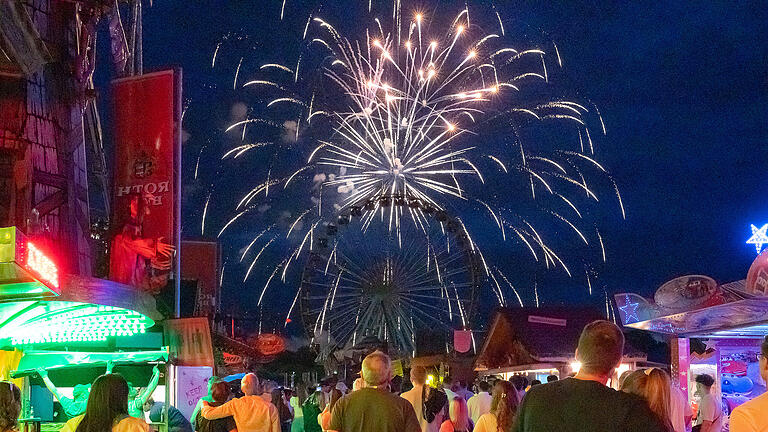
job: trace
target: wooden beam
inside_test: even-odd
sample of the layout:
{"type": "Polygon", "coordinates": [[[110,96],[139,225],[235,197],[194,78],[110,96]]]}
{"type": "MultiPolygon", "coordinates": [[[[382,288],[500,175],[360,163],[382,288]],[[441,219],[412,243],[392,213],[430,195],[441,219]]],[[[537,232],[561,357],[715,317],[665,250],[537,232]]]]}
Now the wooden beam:
{"type": "Polygon", "coordinates": [[[44,199],[35,206],[35,210],[38,210],[39,217],[43,217],[55,209],[65,204],[67,196],[66,189],[55,192],[44,199]]]}
{"type": "Polygon", "coordinates": [[[48,186],[54,187],[58,189],[66,190],[68,186],[67,179],[63,176],[58,174],[54,174],[39,170],[35,169],[33,172],[33,182],[38,184],[42,184],[48,186]]]}

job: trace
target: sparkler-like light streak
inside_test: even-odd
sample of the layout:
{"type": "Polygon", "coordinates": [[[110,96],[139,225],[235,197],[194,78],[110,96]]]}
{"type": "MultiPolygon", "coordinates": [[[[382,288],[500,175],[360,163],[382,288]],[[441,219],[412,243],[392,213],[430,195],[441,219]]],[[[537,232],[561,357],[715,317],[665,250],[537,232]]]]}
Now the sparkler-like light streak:
{"type": "MultiPolygon", "coordinates": [[[[361,218],[360,230],[367,231],[374,224],[385,224],[402,245],[403,224],[412,224],[427,233],[431,215],[448,209],[475,212],[458,219],[458,227],[472,250],[478,254],[483,270],[494,282],[498,302],[506,303],[498,276],[512,289],[520,305],[524,304],[519,292],[497,267],[490,268],[471,233],[486,221],[498,228],[501,239],[517,243],[539,264],[571,274],[565,256],[556,251],[550,229],[540,227],[540,219],[561,226],[588,249],[597,242],[603,261],[606,255],[601,235],[588,219],[590,208],[598,204],[602,178],[610,182],[624,217],[624,207],[618,188],[597,156],[594,129],[607,132],[601,115],[593,104],[546,96],[526,103],[530,88],[553,86],[563,64],[556,44],[546,49],[511,46],[502,18],[495,9],[487,23],[492,32],[481,33],[478,15],[465,9],[452,16],[452,23],[443,29],[422,12],[407,18],[399,0],[394,0],[391,27],[377,18],[364,34],[347,35],[313,11],[299,29],[303,48],[295,59],[277,59],[253,68],[240,58],[233,83],[244,96],[257,98],[248,115],[233,122],[224,132],[236,132],[239,142],[223,152],[222,159],[243,164],[258,155],[258,162],[250,166],[259,183],[240,198],[235,215],[225,223],[218,236],[249,214],[258,217],[260,205],[303,190],[312,201],[285,222],[283,240],[273,228],[251,240],[240,261],[259,243],[260,250],[249,266],[246,277],[264,272],[251,272],[265,249],[292,238],[300,240],[273,270],[259,297],[260,301],[279,270],[285,284],[290,269],[321,242],[327,242],[325,231],[351,217],[361,218]],[[556,140],[556,145],[543,145],[526,130],[556,127],[572,140],[556,140]],[[492,192],[500,185],[524,185],[528,192],[492,192]],[[520,201],[537,210],[517,211],[520,201]],[[249,78],[238,84],[240,73],[249,78]],[[551,53],[555,65],[547,63],[551,53]]],[[[450,285],[439,288],[451,315],[467,320],[461,301],[450,285]]],[[[442,282],[445,266],[427,249],[425,264],[432,267],[442,282]]],[[[353,318],[356,326],[369,319],[359,303],[353,318]]],[[[221,63],[224,47],[218,44],[211,64],[221,63]]],[[[411,317],[397,318],[397,329],[407,326],[411,317]]],[[[334,308],[347,303],[329,299],[326,306],[334,308]]],[[[280,19],[284,19],[286,1],[282,1],[280,19]]],[[[334,296],[341,294],[341,284],[333,289],[334,296]]],[[[538,286],[534,287],[535,302],[539,303],[538,286]]],[[[338,258],[333,252],[325,266],[338,258]]],[[[288,313],[295,309],[298,292],[288,313]]]]}

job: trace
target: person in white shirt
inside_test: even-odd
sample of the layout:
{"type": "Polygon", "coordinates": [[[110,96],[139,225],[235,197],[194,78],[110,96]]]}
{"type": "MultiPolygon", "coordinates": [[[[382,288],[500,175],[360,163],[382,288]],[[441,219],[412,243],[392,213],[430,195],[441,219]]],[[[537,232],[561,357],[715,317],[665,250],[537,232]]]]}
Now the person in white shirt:
{"type": "Polygon", "coordinates": [[[414,387],[410,390],[401,394],[401,397],[409,401],[414,408],[422,432],[436,432],[440,426],[440,422],[434,420],[431,424],[424,418],[424,399],[426,394],[425,384],[426,386],[427,373],[425,368],[421,366],[413,366],[410,371],[410,380],[414,387]]]}
{"type": "Polygon", "coordinates": [[[695,377],[697,392],[701,398],[699,402],[698,411],[695,426],[701,425],[700,432],[720,432],[722,428],[722,419],[723,415],[720,402],[711,393],[711,388],[714,383],[714,378],[706,374],[702,374],[695,377]]]}
{"type": "MultiPolygon", "coordinates": [[[[757,432],[768,431],[768,391],[760,396],[749,401],[735,408],[730,417],[730,431],[735,432],[757,432]]],[[[761,346],[761,353],[759,356],[759,372],[764,381],[768,382],[768,336],[766,336],[761,346]]]]}
{"type": "Polygon", "coordinates": [[[487,381],[481,381],[477,384],[479,392],[470,398],[467,403],[470,417],[473,423],[476,424],[481,415],[490,412],[491,402],[492,398],[490,394],[491,386],[487,381]]]}
{"type": "Polygon", "coordinates": [[[670,405],[669,416],[674,432],[686,432],[688,429],[687,424],[690,420],[691,414],[685,415],[689,410],[687,402],[687,398],[682,391],[677,386],[673,384],[670,389],[670,405]]]}

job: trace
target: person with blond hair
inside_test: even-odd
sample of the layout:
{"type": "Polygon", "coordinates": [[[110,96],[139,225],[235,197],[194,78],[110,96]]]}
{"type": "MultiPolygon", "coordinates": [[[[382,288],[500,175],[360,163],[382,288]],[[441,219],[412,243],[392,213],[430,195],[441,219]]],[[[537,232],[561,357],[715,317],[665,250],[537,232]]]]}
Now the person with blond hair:
{"type": "Polygon", "coordinates": [[[516,389],[513,384],[508,381],[502,380],[498,380],[493,387],[491,404],[489,412],[481,415],[474,427],[474,432],[507,432],[513,424],[520,403],[516,389]]]}
{"type": "Polygon", "coordinates": [[[664,426],[668,432],[675,432],[671,420],[671,384],[669,376],[663,370],[656,368],[645,369],[635,370],[625,378],[621,385],[621,391],[639,396],[644,399],[657,418],[664,426]]]}
{"type": "Polygon", "coordinates": [[[390,392],[389,385],[392,378],[391,364],[389,356],[380,351],[376,351],[366,356],[362,363],[362,376],[365,382],[365,387],[341,398],[335,405],[331,413],[331,421],[328,429],[340,432],[422,432],[413,407],[408,401],[390,392]]]}
{"type": "Polygon", "coordinates": [[[449,418],[443,422],[440,428],[440,432],[470,432],[472,429],[471,423],[469,419],[469,414],[466,401],[462,395],[458,394],[449,402],[449,418]]]}
{"type": "Polygon", "coordinates": [[[254,374],[250,373],[244,376],[241,381],[241,389],[245,396],[231,400],[218,407],[211,406],[209,402],[204,401],[201,410],[201,415],[208,420],[213,420],[233,416],[238,432],[281,432],[280,419],[276,406],[263,400],[260,396],[259,378],[254,374]]]}

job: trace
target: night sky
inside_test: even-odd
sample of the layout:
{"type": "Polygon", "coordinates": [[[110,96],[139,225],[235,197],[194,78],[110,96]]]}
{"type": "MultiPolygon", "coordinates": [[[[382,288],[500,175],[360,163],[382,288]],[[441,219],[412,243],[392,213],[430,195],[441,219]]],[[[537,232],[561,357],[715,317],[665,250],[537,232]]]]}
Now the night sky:
{"type": "MultiPolygon", "coordinates": [[[[768,125],[768,9],[759,2],[619,2],[562,1],[498,2],[494,6],[510,24],[535,41],[545,36],[557,42],[569,86],[599,106],[609,134],[600,144],[599,157],[617,181],[624,199],[628,219],[622,222],[615,209],[599,214],[609,259],[599,278],[609,292],[638,292],[649,297],[662,282],[686,274],[706,274],[723,283],[744,278],[756,250],[744,242],[750,235],[749,224],[768,224],[768,208],[765,204],[768,125]]],[[[184,151],[184,231],[186,236],[199,236],[201,212],[209,186],[216,177],[216,158],[203,159],[200,178],[193,180],[195,161],[203,145],[211,145],[211,131],[227,126],[227,113],[236,96],[217,92],[232,83],[231,71],[211,71],[211,56],[216,45],[226,33],[247,38],[256,49],[250,55],[258,57],[262,41],[280,46],[281,34],[278,0],[217,2],[158,1],[144,12],[145,68],[151,70],[174,64],[184,68],[184,92],[190,106],[183,126],[189,134],[184,151]]],[[[590,297],[566,281],[559,280],[539,286],[542,305],[588,303],[603,307],[603,293],[590,297]]],[[[238,287],[242,271],[225,277],[224,303],[246,309],[256,300],[238,287]]],[[[210,235],[215,234],[231,210],[222,201],[212,211],[210,235]]],[[[286,15],[305,15],[299,1],[289,0],[286,15]]],[[[234,238],[230,251],[245,247],[244,237],[234,238]]],[[[292,293],[283,294],[274,305],[289,304],[292,293]]],[[[438,2],[457,11],[464,3],[438,2]]],[[[504,266],[504,251],[497,251],[497,264],[504,266]]],[[[532,293],[525,290],[523,301],[532,302],[532,293]]],[[[432,7],[436,2],[421,2],[419,8],[432,7]]],[[[412,7],[409,1],[403,1],[404,13],[412,7]]],[[[345,13],[329,10],[327,15],[345,13]]]]}

